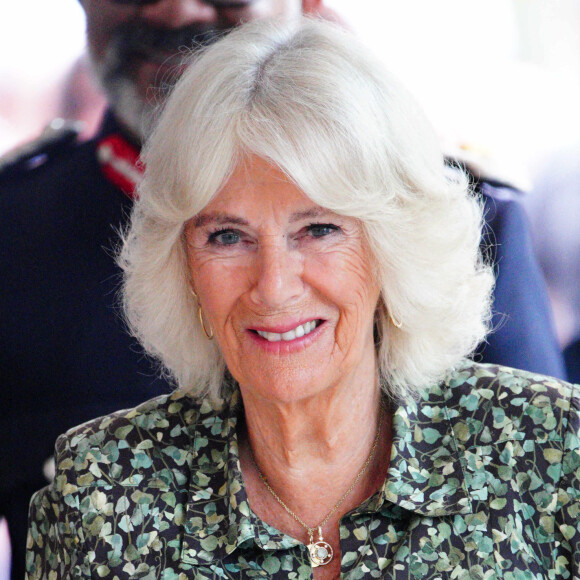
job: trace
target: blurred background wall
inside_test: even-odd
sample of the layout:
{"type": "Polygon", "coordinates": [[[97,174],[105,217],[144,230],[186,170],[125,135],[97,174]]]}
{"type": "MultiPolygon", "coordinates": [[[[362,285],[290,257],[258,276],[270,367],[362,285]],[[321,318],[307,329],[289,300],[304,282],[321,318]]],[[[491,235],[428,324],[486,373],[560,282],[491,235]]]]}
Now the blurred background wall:
{"type": "MultiPolygon", "coordinates": [[[[538,159],[548,151],[575,141],[580,133],[580,0],[377,0],[327,0],[407,85],[420,100],[449,147],[462,146],[488,158],[498,169],[519,180],[526,178],[538,159]]],[[[0,5],[0,153],[33,136],[53,117],[66,113],[61,90],[73,65],[84,50],[84,18],[76,0],[21,0],[0,5]]]]}

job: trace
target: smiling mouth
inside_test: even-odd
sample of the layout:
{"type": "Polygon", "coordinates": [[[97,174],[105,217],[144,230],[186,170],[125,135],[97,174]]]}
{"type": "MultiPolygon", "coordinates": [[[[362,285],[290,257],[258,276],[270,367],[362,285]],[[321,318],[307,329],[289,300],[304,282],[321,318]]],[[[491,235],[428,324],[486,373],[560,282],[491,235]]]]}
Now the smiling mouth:
{"type": "Polygon", "coordinates": [[[322,322],[322,320],[312,320],[296,327],[293,329],[284,333],[278,333],[254,330],[256,333],[267,341],[272,342],[291,341],[297,338],[301,338],[309,334],[319,326],[322,322]]]}

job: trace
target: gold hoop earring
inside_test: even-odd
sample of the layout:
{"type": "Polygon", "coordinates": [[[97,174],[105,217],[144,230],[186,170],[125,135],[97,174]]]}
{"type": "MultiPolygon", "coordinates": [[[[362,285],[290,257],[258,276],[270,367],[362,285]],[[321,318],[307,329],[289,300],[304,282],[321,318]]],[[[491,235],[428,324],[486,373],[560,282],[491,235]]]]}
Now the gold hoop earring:
{"type": "Polygon", "coordinates": [[[391,312],[389,312],[389,316],[393,325],[397,328],[400,329],[402,326],[402,321],[400,321],[396,320],[396,319],[391,312]]]}
{"type": "Polygon", "coordinates": [[[213,329],[210,324],[210,332],[208,332],[203,319],[202,307],[201,306],[198,301],[198,317],[203,330],[208,340],[212,340],[214,338],[214,334],[213,329]]]}
{"type": "Polygon", "coordinates": [[[192,295],[195,299],[197,303],[198,307],[198,311],[197,311],[200,324],[208,340],[212,340],[214,338],[214,334],[213,329],[210,324],[210,330],[209,333],[204,322],[202,308],[197,295],[191,286],[189,289],[192,295]]]}

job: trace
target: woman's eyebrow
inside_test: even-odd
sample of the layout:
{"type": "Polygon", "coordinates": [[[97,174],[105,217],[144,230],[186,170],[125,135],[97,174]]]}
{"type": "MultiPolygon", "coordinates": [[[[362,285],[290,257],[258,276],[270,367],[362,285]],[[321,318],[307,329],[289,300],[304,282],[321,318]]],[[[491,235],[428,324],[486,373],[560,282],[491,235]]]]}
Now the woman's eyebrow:
{"type": "Polygon", "coordinates": [[[193,223],[194,227],[201,227],[213,223],[219,225],[232,224],[234,225],[249,226],[249,222],[239,217],[225,213],[219,212],[212,212],[210,213],[197,215],[193,219],[193,223]]]}
{"type": "MultiPolygon", "coordinates": [[[[236,225],[247,226],[251,225],[246,220],[238,216],[233,215],[221,212],[212,212],[204,214],[199,214],[193,218],[193,224],[196,228],[205,226],[212,223],[219,225],[231,224],[236,225]]],[[[293,213],[289,220],[291,224],[306,219],[314,219],[319,218],[324,215],[334,215],[332,211],[321,207],[315,207],[293,213]]]]}
{"type": "Polygon", "coordinates": [[[290,223],[294,223],[300,221],[304,219],[312,219],[319,218],[324,215],[335,215],[332,211],[322,207],[317,206],[303,211],[293,213],[290,218],[290,223]]]}

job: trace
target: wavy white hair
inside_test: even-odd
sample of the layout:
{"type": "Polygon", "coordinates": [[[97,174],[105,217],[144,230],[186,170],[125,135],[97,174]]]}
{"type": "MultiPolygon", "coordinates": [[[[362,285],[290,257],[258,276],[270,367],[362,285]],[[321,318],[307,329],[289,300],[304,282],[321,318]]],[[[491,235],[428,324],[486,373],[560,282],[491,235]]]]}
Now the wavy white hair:
{"type": "Polygon", "coordinates": [[[433,130],[414,101],[353,36],[328,23],[304,18],[288,23],[262,21],[244,25],[196,57],[175,88],[144,151],[146,171],[119,260],[124,272],[123,302],[130,328],[149,352],[160,360],[183,389],[197,396],[219,397],[225,373],[224,360],[215,342],[207,341],[196,315],[196,303],[189,290],[191,278],[187,263],[184,225],[213,199],[239,162],[252,153],[277,165],[314,203],[360,220],[374,258],[375,272],[382,289],[375,322],[377,355],[382,383],[393,398],[409,399],[441,377],[461,359],[470,354],[488,331],[493,275],[478,251],[482,224],[482,208],[462,174],[449,175],[433,130]],[[390,316],[403,323],[399,330],[390,316]]]}

